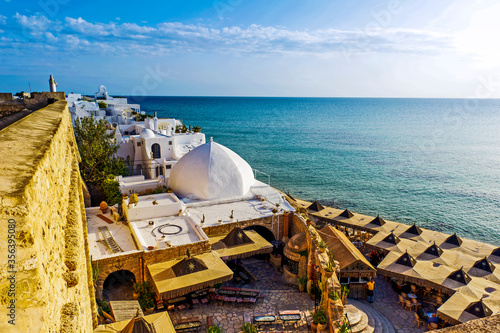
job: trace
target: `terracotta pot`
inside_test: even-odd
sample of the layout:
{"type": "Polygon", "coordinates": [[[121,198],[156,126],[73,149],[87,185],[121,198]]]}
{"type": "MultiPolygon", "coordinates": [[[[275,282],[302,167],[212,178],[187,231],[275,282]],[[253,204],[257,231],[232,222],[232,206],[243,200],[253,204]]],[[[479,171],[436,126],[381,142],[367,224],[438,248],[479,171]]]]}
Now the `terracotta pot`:
{"type": "Polygon", "coordinates": [[[145,315],[150,314],[152,314],[154,310],[154,307],[150,308],[146,308],[144,312],[145,315]]]}
{"type": "Polygon", "coordinates": [[[326,323],[324,324],[318,324],[317,327],[318,331],[321,331],[326,329],[327,325],[326,323]]]}
{"type": "Polygon", "coordinates": [[[317,332],[317,324],[311,323],[311,331],[313,332],[317,332]]]}
{"type": "Polygon", "coordinates": [[[133,295],[133,300],[138,300],[140,295],[138,292],[134,292],[133,295]]]}
{"type": "Polygon", "coordinates": [[[302,293],[305,289],[305,285],[303,284],[299,284],[299,289],[302,293]]]}

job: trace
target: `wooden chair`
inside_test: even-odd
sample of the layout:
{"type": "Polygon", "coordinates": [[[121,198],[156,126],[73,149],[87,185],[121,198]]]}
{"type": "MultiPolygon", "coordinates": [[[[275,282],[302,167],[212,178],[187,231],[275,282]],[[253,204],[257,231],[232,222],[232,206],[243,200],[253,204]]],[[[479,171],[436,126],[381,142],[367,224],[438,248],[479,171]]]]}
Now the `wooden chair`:
{"type": "Polygon", "coordinates": [[[432,289],[429,287],[425,287],[424,291],[423,292],[423,296],[425,297],[426,295],[430,296],[431,294],[432,289]]]}
{"type": "Polygon", "coordinates": [[[407,294],[403,292],[401,292],[401,296],[406,299],[407,299],[407,294]]]}
{"type": "Polygon", "coordinates": [[[417,285],[412,284],[410,285],[411,291],[412,293],[416,295],[417,295],[418,290],[416,286],[417,285]]]}
{"type": "Polygon", "coordinates": [[[443,301],[441,297],[437,296],[436,297],[436,302],[435,306],[436,308],[440,307],[443,303],[443,301]]]}
{"type": "Polygon", "coordinates": [[[405,310],[407,308],[411,310],[412,306],[412,304],[410,300],[405,300],[404,306],[405,310]]]}
{"type": "Polygon", "coordinates": [[[417,299],[413,298],[411,299],[412,305],[415,309],[416,311],[417,307],[419,307],[421,306],[421,303],[418,302],[417,299]]]}
{"type": "Polygon", "coordinates": [[[427,330],[429,331],[434,330],[439,328],[438,325],[439,324],[433,323],[429,323],[427,326],[427,330]]]}
{"type": "Polygon", "coordinates": [[[413,324],[416,323],[419,328],[421,323],[424,327],[425,325],[425,321],[423,321],[417,313],[414,313],[414,320],[413,324]]]}
{"type": "Polygon", "coordinates": [[[405,300],[403,296],[399,295],[398,294],[399,299],[398,304],[400,304],[404,307],[405,300]]]}

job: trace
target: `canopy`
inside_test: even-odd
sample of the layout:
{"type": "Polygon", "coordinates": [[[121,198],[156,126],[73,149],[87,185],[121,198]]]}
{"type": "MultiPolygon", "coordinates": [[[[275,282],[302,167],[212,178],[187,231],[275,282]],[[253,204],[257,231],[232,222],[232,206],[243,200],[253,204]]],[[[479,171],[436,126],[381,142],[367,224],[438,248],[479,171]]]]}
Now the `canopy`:
{"type": "Polygon", "coordinates": [[[342,277],[376,277],[376,270],[365,257],[352,243],[345,234],[334,227],[328,225],[319,230],[318,233],[327,245],[329,250],[335,254],[335,259],[339,261],[341,270],[340,275],[342,277]]]}
{"type": "Polygon", "coordinates": [[[215,284],[224,282],[232,279],[233,273],[221,259],[217,253],[213,251],[212,252],[201,254],[188,259],[194,259],[207,268],[197,271],[194,268],[192,273],[177,276],[173,270],[173,267],[180,262],[186,261],[186,259],[176,259],[149,265],[147,266],[157,292],[163,299],[168,299],[180,296],[190,292],[212,286],[215,284]]]}
{"type": "Polygon", "coordinates": [[[154,332],[157,333],[168,333],[175,332],[175,330],[171,320],[169,317],[167,312],[162,312],[143,317],[139,316],[131,319],[132,320],[126,320],[110,324],[100,325],[94,330],[94,333],[144,333],[154,332]],[[152,328],[151,331],[146,330],[152,328]]]}
{"type": "Polygon", "coordinates": [[[242,258],[249,257],[256,254],[269,253],[273,251],[273,245],[261,236],[255,231],[252,230],[244,231],[237,227],[226,235],[211,237],[209,239],[212,249],[219,254],[219,256],[225,260],[237,259],[242,258]]]}

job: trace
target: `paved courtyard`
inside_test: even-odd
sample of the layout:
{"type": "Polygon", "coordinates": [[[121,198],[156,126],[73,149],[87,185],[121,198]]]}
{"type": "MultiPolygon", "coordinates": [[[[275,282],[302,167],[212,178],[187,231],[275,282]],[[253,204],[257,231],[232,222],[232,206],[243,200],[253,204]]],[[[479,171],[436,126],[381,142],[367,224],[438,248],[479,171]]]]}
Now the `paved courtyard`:
{"type": "Polygon", "coordinates": [[[293,325],[287,325],[284,329],[281,324],[267,325],[262,325],[262,329],[277,331],[308,332],[307,322],[305,316],[308,315],[308,309],[314,308],[314,302],[307,293],[298,291],[298,287],[289,286],[285,284],[281,274],[277,273],[274,267],[269,263],[249,258],[251,259],[242,260],[245,265],[257,279],[257,281],[244,285],[225,283],[224,286],[234,286],[259,289],[263,292],[264,297],[259,299],[255,304],[229,304],[221,302],[214,302],[207,304],[200,304],[189,310],[169,312],[172,319],[174,321],[191,317],[199,317],[204,325],[200,332],[206,331],[206,320],[207,316],[212,316],[215,320],[223,329],[223,333],[241,332],[240,327],[244,322],[245,314],[250,317],[258,313],[275,313],[280,310],[299,310],[303,312],[302,319],[298,324],[297,328],[293,325]]]}

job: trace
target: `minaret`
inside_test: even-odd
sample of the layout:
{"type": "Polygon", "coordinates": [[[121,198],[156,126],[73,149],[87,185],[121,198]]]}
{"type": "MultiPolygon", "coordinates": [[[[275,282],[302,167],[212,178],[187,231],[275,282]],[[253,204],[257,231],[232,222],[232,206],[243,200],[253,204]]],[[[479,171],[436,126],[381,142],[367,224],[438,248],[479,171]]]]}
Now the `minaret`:
{"type": "Polygon", "coordinates": [[[50,88],[50,92],[57,92],[56,85],[57,87],[57,84],[54,79],[52,75],[50,75],[49,84],[50,88]]]}

